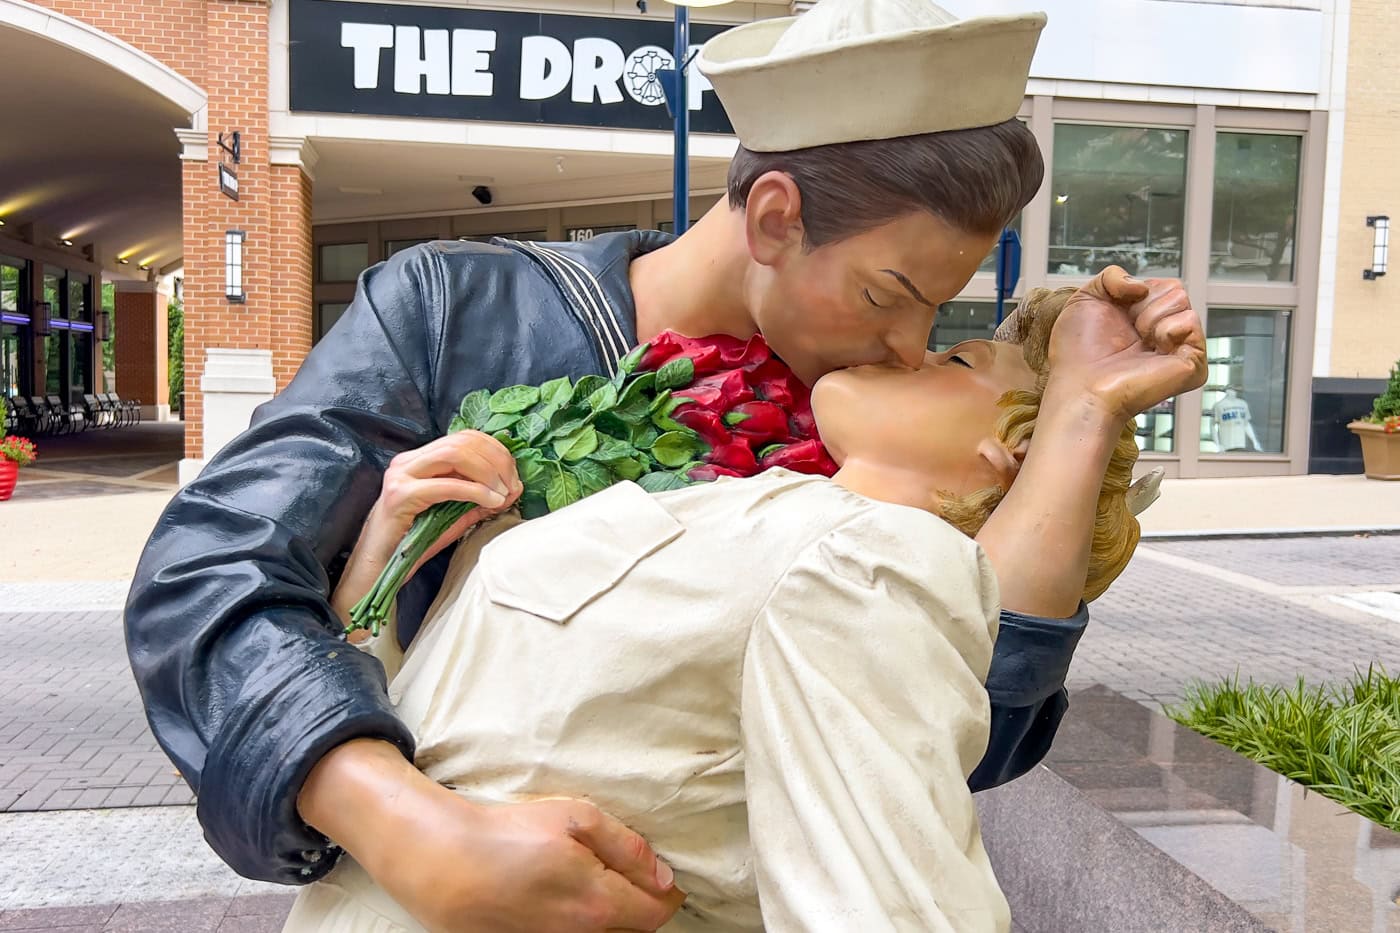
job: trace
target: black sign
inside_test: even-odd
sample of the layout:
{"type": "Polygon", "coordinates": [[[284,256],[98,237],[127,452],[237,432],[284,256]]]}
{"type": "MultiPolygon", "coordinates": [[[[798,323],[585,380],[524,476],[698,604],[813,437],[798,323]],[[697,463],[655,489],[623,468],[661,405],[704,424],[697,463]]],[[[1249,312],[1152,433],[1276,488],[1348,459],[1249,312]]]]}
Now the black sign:
{"type": "MultiPolygon", "coordinates": [[[[560,15],[322,0],[292,0],[290,15],[290,108],[296,111],[660,130],[672,127],[655,70],[673,66],[671,23],[654,20],[560,15]]],[[[708,83],[693,65],[688,73],[691,128],[698,132],[731,133],[733,128],[708,83]]],[[[690,37],[695,48],[728,27],[694,23],[690,37]]]]}
{"type": "Polygon", "coordinates": [[[218,165],[218,179],[221,192],[235,201],[239,201],[239,191],[237,175],[234,169],[220,161],[218,165]]]}

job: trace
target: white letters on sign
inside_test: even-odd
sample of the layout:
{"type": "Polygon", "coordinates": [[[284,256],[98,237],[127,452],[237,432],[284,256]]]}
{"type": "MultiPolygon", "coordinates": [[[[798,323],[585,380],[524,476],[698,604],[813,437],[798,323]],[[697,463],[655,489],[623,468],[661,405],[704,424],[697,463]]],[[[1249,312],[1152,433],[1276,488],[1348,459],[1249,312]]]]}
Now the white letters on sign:
{"type": "MultiPolygon", "coordinates": [[[[424,29],[414,26],[345,22],[341,24],[341,46],[353,52],[354,88],[372,90],[380,88],[382,55],[388,50],[391,58],[394,93],[489,97],[496,92],[491,60],[499,39],[496,31],[481,29],[424,29]]],[[[675,66],[669,50],[648,44],[628,51],[609,38],[593,37],[579,38],[571,48],[553,36],[531,35],[521,40],[519,99],[529,101],[548,100],[569,91],[570,100],[579,104],[616,104],[628,97],[649,107],[665,104],[654,71],[675,66]]],[[[703,109],[704,93],[713,88],[693,64],[688,71],[688,106],[693,112],[703,109]]]]}

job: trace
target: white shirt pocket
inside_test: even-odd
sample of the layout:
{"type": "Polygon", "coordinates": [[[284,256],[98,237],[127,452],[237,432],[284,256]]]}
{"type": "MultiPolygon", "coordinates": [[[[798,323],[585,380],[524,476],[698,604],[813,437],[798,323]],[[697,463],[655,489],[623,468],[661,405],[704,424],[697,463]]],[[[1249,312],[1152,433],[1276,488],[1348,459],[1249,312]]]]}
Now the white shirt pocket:
{"type": "Polygon", "coordinates": [[[636,564],[680,535],[685,528],[663,506],[633,482],[624,482],[586,498],[558,512],[534,520],[492,542],[482,552],[479,568],[486,596],[497,605],[529,613],[563,625],[585,607],[618,585],[636,564]]]}

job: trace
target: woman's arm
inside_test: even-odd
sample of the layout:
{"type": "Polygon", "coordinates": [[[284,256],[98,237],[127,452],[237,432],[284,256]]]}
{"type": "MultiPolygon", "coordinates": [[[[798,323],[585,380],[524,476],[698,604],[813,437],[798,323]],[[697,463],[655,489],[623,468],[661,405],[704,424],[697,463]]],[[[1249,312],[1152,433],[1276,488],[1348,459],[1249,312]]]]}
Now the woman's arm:
{"type": "Polygon", "coordinates": [[[967,777],[983,755],[988,733],[988,699],[981,682],[990,660],[997,616],[996,587],[990,566],[973,544],[924,514],[882,508],[874,517],[858,517],[811,546],[790,568],[753,627],[745,663],[742,706],[749,822],[765,928],[776,933],[807,930],[1005,931],[1010,914],[982,845],[967,777]]]}

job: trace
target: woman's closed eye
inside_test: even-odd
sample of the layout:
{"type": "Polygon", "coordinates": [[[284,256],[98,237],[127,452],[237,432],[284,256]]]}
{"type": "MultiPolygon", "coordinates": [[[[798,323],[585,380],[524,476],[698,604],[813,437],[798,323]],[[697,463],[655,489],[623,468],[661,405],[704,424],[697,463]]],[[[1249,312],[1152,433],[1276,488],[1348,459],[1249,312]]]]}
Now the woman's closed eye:
{"type": "Polygon", "coordinates": [[[955,364],[963,366],[967,368],[973,368],[970,362],[964,357],[964,356],[960,355],[954,355],[949,358],[949,362],[955,364]]]}
{"type": "Polygon", "coordinates": [[[866,302],[873,307],[879,309],[884,309],[888,306],[880,304],[876,301],[869,290],[870,289],[863,289],[862,292],[863,297],[866,302]]]}

